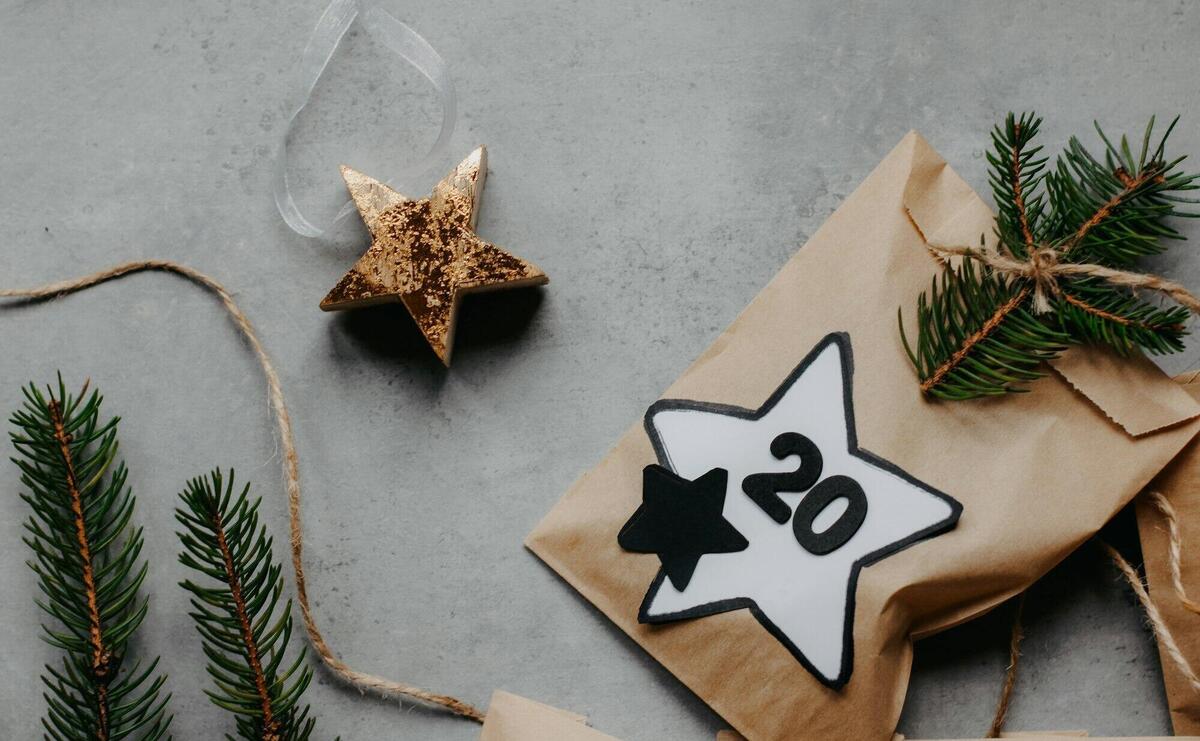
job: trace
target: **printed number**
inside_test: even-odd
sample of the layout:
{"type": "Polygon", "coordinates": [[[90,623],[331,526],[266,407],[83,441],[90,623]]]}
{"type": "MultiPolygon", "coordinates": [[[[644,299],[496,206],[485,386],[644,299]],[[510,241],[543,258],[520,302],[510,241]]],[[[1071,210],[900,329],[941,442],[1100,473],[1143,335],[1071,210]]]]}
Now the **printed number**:
{"type": "Polygon", "coordinates": [[[867,501],[864,491],[854,479],[840,475],[834,475],[823,480],[804,497],[798,505],[792,522],[794,535],[798,543],[806,550],[815,555],[825,555],[839,549],[849,541],[863,524],[867,513],[867,501]],[[835,522],[820,533],[814,532],[813,523],[817,516],[835,501],[844,498],[849,504],[835,522]]]}
{"type": "Polygon", "coordinates": [[[743,478],[742,489],[768,516],[781,525],[792,519],[793,535],[801,547],[815,555],[826,555],[844,546],[862,526],[867,513],[867,499],[860,485],[850,477],[835,474],[817,484],[823,469],[823,459],[819,449],[809,438],[799,433],[787,432],[779,435],[773,440],[770,449],[773,456],[782,461],[792,455],[800,455],[800,465],[795,471],[780,473],[756,473],[743,478]],[[813,528],[814,521],[824,510],[838,499],[846,499],[847,506],[834,523],[817,534],[813,528]],[[805,493],[794,513],[778,492],[805,493]]]}
{"type": "Polygon", "coordinates": [[[758,473],[747,476],[742,483],[743,491],[778,524],[785,524],[792,515],[791,509],[777,492],[801,493],[807,491],[819,480],[823,467],[823,459],[817,446],[806,436],[792,431],[778,435],[773,441],[770,450],[777,459],[782,460],[792,455],[800,455],[800,465],[795,471],[783,473],[758,473]]]}

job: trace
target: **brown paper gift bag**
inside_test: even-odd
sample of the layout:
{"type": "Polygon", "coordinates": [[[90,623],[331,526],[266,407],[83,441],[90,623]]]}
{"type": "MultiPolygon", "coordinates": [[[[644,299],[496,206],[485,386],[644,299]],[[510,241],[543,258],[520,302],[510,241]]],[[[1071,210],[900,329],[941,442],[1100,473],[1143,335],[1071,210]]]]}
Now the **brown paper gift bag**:
{"type": "MultiPolygon", "coordinates": [[[[1185,594],[1200,595],[1200,439],[1192,441],[1149,486],[1136,503],[1137,520],[1150,596],[1185,660],[1193,667],[1200,666],[1200,614],[1189,610],[1175,589],[1171,566],[1171,542],[1169,522],[1152,497],[1157,493],[1166,498],[1169,508],[1174,514],[1180,540],[1180,575],[1185,594]]],[[[1175,734],[1200,734],[1200,692],[1191,684],[1164,642],[1159,640],[1159,649],[1167,698],[1175,734]]],[[[1192,377],[1183,387],[1195,398],[1200,399],[1200,381],[1192,377]]]]}
{"type": "MultiPolygon", "coordinates": [[[[1147,360],[1123,361],[1100,352],[1073,351],[1027,394],[976,402],[936,403],[922,398],[896,328],[896,307],[911,307],[938,269],[926,243],[974,245],[993,229],[990,209],[915,132],[908,134],[727,329],[667,391],[664,396],[755,409],[763,403],[830,332],[845,333],[853,353],[853,376],[848,380],[859,446],[958,501],[963,508],[957,526],[862,568],[850,591],[846,628],[853,650],[848,682],[838,690],[825,685],[747,608],[659,625],[639,623],[639,607],[661,569],[657,557],[619,548],[617,534],[642,503],[643,468],[657,460],[643,425],[635,424],[600,463],[577,482],[526,539],[529,548],[751,741],[782,739],[890,740],[903,704],[911,662],[911,640],[967,621],[1021,591],[1082,543],[1138,492],[1197,433],[1198,404],[1147,360]]],[[[744,494],[730,486],[726,503],[744,494]]]]}

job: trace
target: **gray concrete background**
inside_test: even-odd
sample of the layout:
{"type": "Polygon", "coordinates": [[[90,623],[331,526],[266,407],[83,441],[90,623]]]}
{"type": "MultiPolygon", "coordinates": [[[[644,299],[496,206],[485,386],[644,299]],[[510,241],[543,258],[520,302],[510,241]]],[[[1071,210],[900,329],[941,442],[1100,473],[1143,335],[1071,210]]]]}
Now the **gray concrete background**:
{"type": "MultiPolygon", "coordinates": [[[[1113,131],[1138,131],[1149,113],[1185,114],[1173,150],[1200,153],[1200,112],[1195,73],[1200,7],[1182,2],[935,3],[413,2],[387,6],[425,35],[449,62],[463,113],[445,161],[401,186],[419,195],[478,143],[491,147],[491,170],[478,229],[485,237],[541,264],[553,278],[547,290],[476,299],[467,305],[452,372],[440,369],[401,310],[325,316],[316,303],[368,244],[355,219],[324,243],[299,238],[280,223],[269,192],[292,67],[325,2],[1,1],[0,10],[0,285],[31,285],[146,256],[176,259],[215,275],[235,291],[277,362],[295,419],[306,493],[307,559],[319,618],[335,648],[354,666],[484,703],[497,686],[590,716],[595,726],[627,741],[711,738],[722,722],[521,547],[522,538],[568,487],[721,330],[909,128],[917,128],[977,188],[985,187],[987,129],[1012,107],[1046,113],[1044,142],[1053,151],[1097,117],[1113,131]]],[[[73,385],[88,376],[106,392],[106,411],[124,417],[121,437],[153,566],[141,652],[160,655],[170,675],[176,738],[207,740],[231,727],[203,697],[202,652],[185,614],[171,510],[184,480],[215,465],[236,467],[265,498],[266,523],[282,539],[286,524],[277,451],[259,370],[211,297],[167,276],[138,276],[54,303],[0,311],[0,410],[16,406],[22,382],[50,380],[59,368],[73,385]]],[[[1095,552],[1083,552],[1054,573],[1030,600],[1026,660],[1010,728],[1087,728],[1097,735],[1161,734],[1169,730],[1157,658],[1136,610],[1095,552]]],[[[291,140],[301,203],[329,215],[344,195],[334,166],[343,161],[387,178],[431,143],[441,111],[428,85],[409,69],[396,69],[359,33],[340,50],[291,140]]],[[[1001,613],[921,643],[901,730],[916,737],[978,736],[987,725],[1004,666],[1008,617],[1001,613]]],[[[13,466],[0,466],[0,674],[0,738],[33,738],[42,706],[36,672],[54,653],[40,642],[20,524],[26,516],[13,466]]],[[[324,738],[474,739],[479,731],[468,723],[358,697],[319,676],[309,695],[324,738]]],[[[1200,260],[1188,242],[1155,267],[1200,287],[1200,260]]],[[[1196,343],[1168,369],[1197,367],[1196,343]]]]}

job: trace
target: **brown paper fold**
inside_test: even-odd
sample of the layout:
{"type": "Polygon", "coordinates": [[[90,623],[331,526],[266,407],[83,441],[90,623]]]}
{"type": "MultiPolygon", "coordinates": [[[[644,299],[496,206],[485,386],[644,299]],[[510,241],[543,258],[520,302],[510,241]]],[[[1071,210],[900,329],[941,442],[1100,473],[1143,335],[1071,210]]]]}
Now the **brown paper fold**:
{"type": "Polygon", "coordinates": [[[1199,429],[1196,421],[1178,422],[1200,408],[1180,403],[1174,382],[1151,367],[1130,370],[1139,385],[1131,389],[1129,377],[1074,379],[1087,400],[1057,373],[1035,383],[1031,393],[963,403],[935,403],[922,398],[896,328],[896,307],[910,308],[938,270],[925,239],[978,244],[979,234],[991,234],[991,215],[984,204],[917,133],[908,134],[729,327],[666,392],[665,396],[757,408],[826,333],[848,332],[854,355],[853,397],[859,445],[963,503],[957,529],[922,542],[862,570],[856,590],[853,674],[842,690],[825,688],[745,610],[659,626],[638,623],[638,606],[659,569],[656,556],[627,553],[617,546],[617,532],[641,502],[641,469],[656,459],[640,423],[633,425],[604,459],[578,481],[526,539],[528,547],[751,741],[782,739],[890,741],[903,703],[911,662],[911,637],[943,630],[984,612],[1027,587],[1101,527],[1151,479],[1199,429]],[[1131,408],[1119,404],[1119,393],[1132,393],[1139,402],[1131,408]]]}
{"type": "Polygon", "coordinates": [[[480,741],[618,741],[614,738],[586,726],[584,717],[502,691],[496,690],[492,697],[480,736],[480,741]]]}
{"type": "MultiPolygon", "coordinates": [[[[1147,496],[1137,499],[1136,512],[1149,592],[1182,653],[1193,667],[1200,667],[1200,617],[1186,608],[1173,588],[1169,562],[1169,538],[1164,517],[1147,496]]],[[[1200,595],[1200,438],[1189,443],[1182,451],[1147,488],[1165,496],[1176,512],[1182,537],[1181,576],[1185,590],[1195,599],[1200,595]]],[[[1200,694],[1190,684],[1160,643],[1160,656],[1166,693],[1175,734],[1200,734],[1200,694]]],[[[1200,381],[1180,385],[1190,396],[1200,399],[1200,381]]]]}
{"type": "Polygon", "coordinates": [[[1168,388],[1161,383],[1162,371],[1148,359],[1139,355],[1123,358],[1110,353],[1069,351],[1052,364],[1055,370],[1065,378],[1075,389],[1098,407],[1111,419],[1135,437],[1159,430],[1195,417],[1198,412],[1197,400],[1175,384],[1168,388]]]}

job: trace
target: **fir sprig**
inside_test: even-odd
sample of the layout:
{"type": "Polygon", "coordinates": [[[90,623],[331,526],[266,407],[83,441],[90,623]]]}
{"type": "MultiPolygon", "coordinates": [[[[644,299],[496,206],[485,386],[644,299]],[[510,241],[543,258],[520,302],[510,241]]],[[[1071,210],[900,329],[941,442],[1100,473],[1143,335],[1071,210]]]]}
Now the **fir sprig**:
{"type": "Polygon", "coordinates": [[[148,569],[141,557],[142,528],[130,526],[136,501],[127,485],[127,470],[122,462],[116,462],[118,418],[100,422],[101,395],[84,387],[78,394],[68,395],[60,375],[56,389],[49,387],[44,392],[32,384],[24,389],[25,403],[10,419],[16,429],[9,434],[19,456],[12,459],[21,471],[22,498],[32,509],[24,540],[35,556],[28,564],[38,576],[43,599],[35,600],[56,626],[43,625],[45,640],[64,651],[61,670],[48,665],[42,678],[48,710],[42,721],[46,738],[65,741],[116,741],[121,738],[154,741],[166,737],[171,720],[165,713],[170,695],[160,696],[166,678],[156,672],[158,660],[126,666],[129,642],[147,614],[147,599],[138,593],[148,569]]]}
{"type": "MultiPolygon", "coordinates": [[[[1057,357],[1071,344],[1097,344],[1126,355],[1139,349],[1154,354],[1181,351],[1190,311],[1182,306],[1162,306],[1141,297],[1135,291],[1097,275],[1066,275],[1055,278],[1050,296],[1032,275],[1000,274],[975,254],[964,254],[960,265],[946,265],[942,277],[918,300],[915,338],[911,343],[899,316],[903,344],[918,374],[922,392],[944,399],[965,399],[1026,390],[1027,383],[1046,374],[1044,363],[1057,357]]],[[[1164,252],[1164,240],[1184,239],[1168,221],[1175,216],[1199,216],[1184,205],[1198,203],[1183,194],[1198,188],[1198,175],[1181,171],[1182,157],[1168,159],[1164,148],[1175,123],[1153,144],[1154,118],[1147,125],[1136,157],[1126,137],[1115,146],[1097,125],[1106,153],[1098,160],[1073,136],[1052,169],[1034,141],[1042,121],[1032,114],[1011,115],[993,131],[989,178],[997,208],[995,228],[999,254],[1018,261],[1044,264],[1073,263],[1127,271],[1139,258],[1164,252]]]]}
{"type": "Polygon", "coordinates": [[[191,615],[202,638],[204,652],[210,662],[207,669],[217,688],[206,693],[215,704],[236,715],[238,738],[254,741],[307,741],[316,726],[307,705],[300,707],[299,700],[313,677],[303,650],[289,663],[285,654],[292,630],[291,601],[279,606],[283,589],[281,566],[273,560],[272,541],[258,520],[259,499],[249,500],[249,485],[235,491],[233,471],[227,478],[217,469],[208,476],[191,480],[180,496],[185,506],[177,509],[176,518],[184,529],[179,535],[184,548],[179,561],[206,577],[204,585],[189,580],[180,584],[193,595],[191,615]]]}

